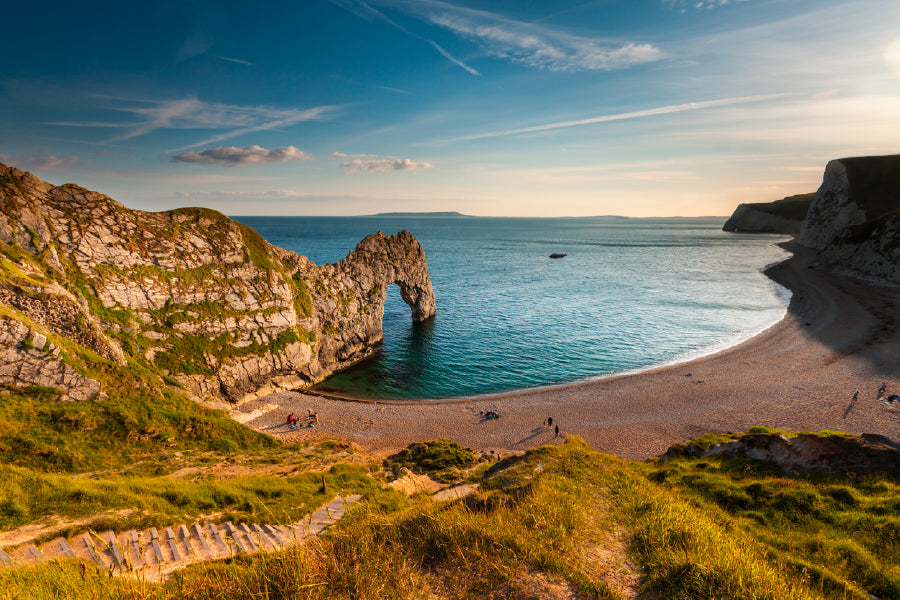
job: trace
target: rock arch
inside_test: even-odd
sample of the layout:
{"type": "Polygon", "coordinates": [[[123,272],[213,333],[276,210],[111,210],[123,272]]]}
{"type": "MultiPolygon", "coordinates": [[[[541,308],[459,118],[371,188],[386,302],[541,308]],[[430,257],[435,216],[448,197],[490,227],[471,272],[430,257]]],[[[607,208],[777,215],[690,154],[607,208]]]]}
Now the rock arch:
{"type": "Polygon", "coordinates": [[[317,380],[368,355],[383,338],[383,316],[388,287],[394,283],[398,286],[401,297],[410,308],[413,322],[421,322],[432,318],[436,312],[435,296],[429,274],[424,250],[418,240],[408,231],[404,230],[389,236],[380,231],[364,238],[348,256],[337,263],[312,268],[306,272],[305,279],[313,282],[310,287],[315,291],[314,304],[317,331],[321,332],[316,364],[311,365],[310,379],[317,380]]]}

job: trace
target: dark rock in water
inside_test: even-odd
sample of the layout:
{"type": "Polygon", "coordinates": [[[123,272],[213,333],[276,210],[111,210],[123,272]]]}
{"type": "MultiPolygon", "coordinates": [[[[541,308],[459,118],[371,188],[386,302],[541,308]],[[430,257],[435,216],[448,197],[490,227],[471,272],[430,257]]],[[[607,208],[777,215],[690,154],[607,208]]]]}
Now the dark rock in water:
{"type": "Polygon", "coordinates": [[[554,253],[550,255],[549,254],[549,258],[554,259],[558,259],[567,256],[567,254],[565,253],[554,253]]]}

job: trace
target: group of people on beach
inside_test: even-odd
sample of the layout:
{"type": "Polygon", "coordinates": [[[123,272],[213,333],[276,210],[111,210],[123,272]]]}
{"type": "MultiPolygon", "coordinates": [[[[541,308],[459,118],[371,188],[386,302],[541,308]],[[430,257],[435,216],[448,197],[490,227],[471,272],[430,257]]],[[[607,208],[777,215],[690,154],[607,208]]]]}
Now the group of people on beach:
{"type": "MultiPolygon", "coordinates": [[[[896,394],[887,395],[887,383],[883,381],[879,388],[876,396],[876,400],[880,400],[885,405],[893,407],[894,402],[900,401],[900,395],[896,394]]],[[[854,403],[858,401],[861,392],[857,389],[854,393],[851,401],[854,403]]]]}
{"type": "MultiPolygon", "coordinates": [[[[548,417],[545,422],[545,426],[548,428],[554,427],[553,424],[553,419],[552,417],[548,417]]],[[[554,437],[558,437],[559,435],[559,427],[558,423],[555,427],[554,431],[555,435],[554,437]]]]}
{"type": "Polygon", "coordinates": [[[881,400],[883,404],[887,405],[892,407],[895,401],[900,401],[900,395],[895,394],[887,395],[887,387],[886,382],[883,382],[879,388],[876,398],[881,400]]]}
{"type": "Polygon", "coordinates": [[[295,417],[293,413],[288,414],[287,421],[288,428],[293,430],[302,427],[309,427],[311,428],[318,424],[318,413],[311,410],[313,409],[308,409],[308,414],[302,424],[297,417],[295,417]]]}

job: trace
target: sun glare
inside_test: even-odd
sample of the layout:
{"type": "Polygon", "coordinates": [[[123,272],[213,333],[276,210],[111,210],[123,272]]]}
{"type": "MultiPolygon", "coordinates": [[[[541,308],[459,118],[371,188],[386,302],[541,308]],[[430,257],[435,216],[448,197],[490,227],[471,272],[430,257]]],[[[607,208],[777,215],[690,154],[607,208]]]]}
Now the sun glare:
{"type": "Polygon", "coordinates": [[[884,60],[891,70],[900,78],[900,38],[892,42],[885,48],[884,55],[884,60]]]}

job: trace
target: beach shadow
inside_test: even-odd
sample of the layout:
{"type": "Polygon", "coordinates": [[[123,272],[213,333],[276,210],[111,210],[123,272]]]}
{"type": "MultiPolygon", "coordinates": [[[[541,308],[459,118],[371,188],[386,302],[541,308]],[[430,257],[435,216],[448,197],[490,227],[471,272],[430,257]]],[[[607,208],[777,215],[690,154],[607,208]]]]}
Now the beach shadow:
{"type": "Polygon", "coordinates": [[[880,359],[865,352],[881,342],[892,340],[900,333],[899,323],[895,316],[900,308],[894,286],[882,287],[867,285],[860,281],[828,273],[818,269],[815,252],[803,247],[795,240],[777,244],[794,255],[786,261],[769,267],[763,271],[769,278],[793,291],[787,312],[799,322],[804,335],[832,349],[832,354],[824,359],[824,364],[828,365],[852,354],[863,359],[883,376],[897,376],[900,372],[896,361],[880,359]],[[848,319],[861,325],[852,327],[847,325],[848,319]]]}
{"type": "Polygon", "coordinates": [[[551,433],[551,430],[542,426],[532,429],[532,433],[531,435],[521,439],[512,445],[517,445],[525,443],[530,441],[539,436],[544,432],[551,433]]]}
{"type": "Polygon", "coordinates": [[[257,430],[262,431],[266,431],[283,429],[283,431],[291,431],[300,429],[300,427],[291,428],[288,424],[284,423],[280,423],[264,427],[262,427],[257,430]]]}
{"type": "Polygon", "coordinates": [[[846,419],[849,414],[855,406],[855,402],[850,402],[845,411],[842,418],[846,419]]]}

